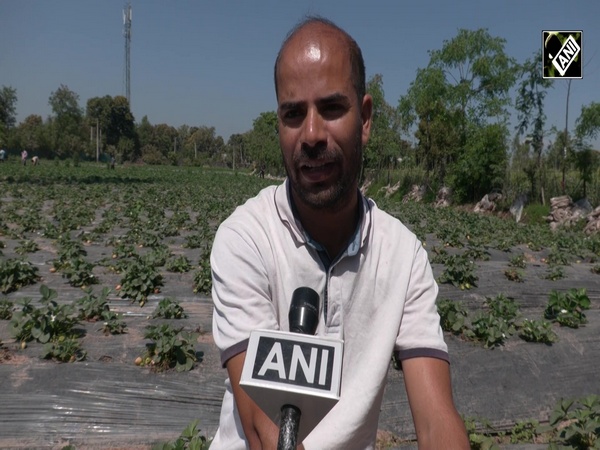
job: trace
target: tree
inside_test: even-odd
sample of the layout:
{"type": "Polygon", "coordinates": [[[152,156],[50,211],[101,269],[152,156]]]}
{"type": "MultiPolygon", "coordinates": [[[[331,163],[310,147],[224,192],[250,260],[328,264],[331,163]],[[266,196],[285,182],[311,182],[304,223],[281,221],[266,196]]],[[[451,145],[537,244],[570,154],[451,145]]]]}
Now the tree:
{"type": "Polygon", "coordinates": [[[49,158],[51,155],[51,143],[48,134],[48,126],[44,124],[41,116],[37,115],[29,115],[25,120],[18,125],[15,131],[16,139],[18,142],[17,147],[20,149],[26,149],[32,153],[32,155],[49,158]]]}
{"type": "Polygon", "coordinates": [[[138,139],[133,116],[130,110],[129,104],[127,100],[124,96],[118,96],[112,97],[107,95],[103,97],[95,97],[88,100],[86,110],[86,115],[88,120],[89,126],[93,127],[98,125],[102,138],[102,147],[109,146],[118,150],[120,160],[134,161],[140,156],[138,139]]]}
{"type": "Polygon", "coordinates": [[[599,159],[598,152],[593,150],[587,142],[590,139],[596,139],[600,134],[600,103],[593,102],[588,105],[582,106],[581,114],[577,120],[575,132],[577,139],[576,147],[579,151],[575,152],[575,164],[580,173],[581,179],[583,183],[583,197],[587,197],[587,185],[593,180],[593,176],[597,169],[599,164],[599,159]]]}
{"type": "Polygon", "coordinates": [[[402,145],[402,141],[399,132],[399,125],[398,114],[396,110],[386,102],[384,94],[382,75],[376,74],[367,81],[366,91],[373,97],[373,112],[370,139],[363,153],[363,170],[367,168],[379,171],[386,167],[388,168],[388,183],[390,182],[389,177],[389,170],[390,166],[394,166],[399,156],[402,145]]]}
{"type": "Polygon", "coordinates": [[[469,167],[479,173],[496,172],[496,162],[488,158],[474,159],[481,166],[473,167],[472,150],[488,151],[480,147],[483,142],[489,146],[502,164],[506,161],[506,126],[510,101],[509,92],[515,81],[515,61],[504,52],[505,39],[491,36],[485,28],[473,31],[461,29],[456,37],[443,43],[442,49],[430,51],[430,61],[426,69],[420,69],[406,96],[401,98],[398,108],[404,126],[409,128],[416,124],[417,152],[417,161],[436,176],[440,183],[450,180],[459,183],[456,187],[466,195],[475,195],[484,187],[474,178],[465,177],[465,169],[469,167]],[[464,186],[470,179],[472,186],[464,186]],[[505,155],[497,154],[501,148],[505,155]]]}
{"type": "Polygon", "coordinates": [[[535,157],[535,165],[529,168],[529,172],[533,172],[531,179],[532,181],[532,195],[538,198],[538,185],[541,186],[541,173],[542,157],[544,133],[544,128],[546,117],[544,111],[544,100],[547,93],[547,89],[551,86],[551,80],[542,78],[542,59],[539,52],[535,52],[532,57],[525,61],[519,68],[519,74],[521,79],[515,105],[518,115],[518,122],[517,129],[520,136],[529,131],[531,138],[531,143],[535,157]],[[538,183],[535,180],[539,177],[538,183]]]}
{"type": "Polygon", "coordinates": [[[278,136],[278,120],[276,112],[270,111],[261,113],[253,122],[253,129],[248,133],[247,140],[247,153],[249,160],[259,167],[263,166],[267,169],[271,169],[281,174],[283,167],[278,136]]]}
{"type": "Polygon", "coordinates": [[[14,126],[16,122],[16,112],[17,94],[15,89],[9,86],[3,86],[0,90],[0,144],[3,144],[8,138],[8,133],[14,126]]]}
{"type": "Polygon", "coordinates": [[[69,157],[78,155],[79,151],[84,148],[85,134],[83,127],[83,112],[78,103],[80,97],[66,86],[61,84],[59,88],[50,95],[49,101],[53,114],[50,121],[52,129],[52,144],[55,154],[60,157],[69,157]]]}
{"type": "Polygon", "coordinates": [[[582,106],[581,114],[580,115],[576,122],[576,135],[580,140],[584,141],[588,139],[596,139],[600,134],[600,103],[596,102],[593,102],[588,105],[582,106]]]}

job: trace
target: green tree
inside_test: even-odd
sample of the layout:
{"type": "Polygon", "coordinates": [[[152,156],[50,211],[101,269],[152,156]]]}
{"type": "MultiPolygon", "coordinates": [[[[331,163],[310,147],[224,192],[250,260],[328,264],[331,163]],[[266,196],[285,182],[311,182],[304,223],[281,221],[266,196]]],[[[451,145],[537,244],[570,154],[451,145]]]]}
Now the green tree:
{"type": "Polygon", "coordinates": [[[86,115],[88,123],[91,127],[98,125],[101,135],[102,147],[110,146],[118,151],[118,159],[122,161],[134,161],[140,156],[139,145],[139,141],[137,136],[133,114],[131,113],[128,101],[124,96],[118,96],[112,97],[107,95],[103,97],[95,97],[88,100],[86,110],[86,115]]]}
{"type": "Polygon", "coordinates": [[[430,51],[430,61],[428,67],[419,71],[406,96],[401,98],[398,108],[405,127],[416,126],[417,150],[417,161],[425,167],[428,172],[433,172],[440,183],[451,181],[459,184],[453,187],[466,196],[478,195],[485,186],[476,179],[465,177],[466,167],[481,173],[497,172],[496,161],[481,156],[472,161],[473,152],[484,143],[490,147],[502,166],[506,161],[506,126],[510,101],[509,92],[515,81],[515,61],[504,52],[505,39],[491,36],[486,29],[470,30],[461,29],[453,39],[444,41],[441,49],[430,51]],[[504,155],[497,154],[503,147],[504,155]],[[471,180],[472,186],[463,185],[471,180]],[[480,166],[473,167],[474,162],[480,166]]]}
{"type": "Polygon", "coordinates": [[[17,94],[16,89],[9,86],[3,86],[0,90],[0,146],[6,143],[9,137],[8,135],[11,129],[15,126],[16,120],[16,112],[17,94]]]}
{"type": "Polygon", "coordinates": [[[575,165],[580,173],[581,179],[583,186],[583,197],[587,197],[587,185],[591,183],[599,165],[599,161],[598,152],[593,150],[588,142],[592,139],[596,139],[600,134],[600,103],[593,102],[588,105],[582,106],[581,113],[576,122],[576,126],[575,133],[577,138],[577,142],[576,146],[578,150],[574,155],[575,161],[575,165]]]}
{"type": "Polygon", "coordinates": [[[48,133],[48,126],[43,121],[42,117],[38,115],[29,115],[25,120],[18,125],[15,130],[15,135],[17,143],[16,146],[19,149],[26,149],[34,155],[37,155],[41,157],[48,158],[52,156],[51,148],[51,144],[48,133]]]}
{"type": "Polygon", "coordinates": [[[51,93],[49,99],[49,103],[52,109],[52,115],[50,123],[52,134],[52,146],[56,155],[60,157],[76,157],[85,146],[85,132],[83,126],[83,112],[79,105],[79,96],[65,85],[61,85],[57,90],[51,93]]]}
{"type": "Polygon", "coordinates": [[[400,155],[401,149],[403,145],[399,131],[399,125],[398,112],[386,102],[383,87],[383,78],[381,74],[376,74],[367,81],[366,91],[373,97],[373,111],[370,140],[364,150],[363,157],[364,161],[363,168],[373,169],[377,171],[388,168],[388,183],[390,182],[389,175],[389,169],[395,167],[397,159],[400,155]]]}
{"type": "Polygon", "coordinates": [[[266,169],[275,171],[277,173],[283,173],[283,166],[280,149],[278,135],[278,121],[276,111],[262,112],[253,122],[253,129],[247,134],[247,154],[250,161],[258,167],[264,166],[266,169]]]}
{"type": "Polygon", "coordinates": [[[584,141],[588,139],[594,139],[600,136],[600,103],[596,102],[593,102],[588,105],[582,106],[581,113],[576,122],[576,128],[575,132],[578,139],[584,141]]]}
{"type": "Polygon", "coordinates": [[[542,157],[544,134],[544,128],[546,117],[544,110],[544,99],[551,84],[550,80],[542,78],[542,59],[540,53],[536,52],[519,67],[520,82],[515,106],[518,114],[518,122],[517,129],[520,136],[527,132],[531,137],[531,143],[534,154],[534,164],[527,166],[528,175],[532,182],[532,195],[536,198],[540,198],[540,192],[542,171],[541,167],[543,161],[542,157]]]}

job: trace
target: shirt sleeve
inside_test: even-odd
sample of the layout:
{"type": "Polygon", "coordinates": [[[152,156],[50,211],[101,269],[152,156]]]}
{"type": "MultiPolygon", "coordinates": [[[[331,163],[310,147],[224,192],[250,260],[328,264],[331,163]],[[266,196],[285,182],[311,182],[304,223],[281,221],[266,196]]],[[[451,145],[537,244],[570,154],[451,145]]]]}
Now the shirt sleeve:
{"type": "Polygon", "coordinates": [[[425,249],[417,239],[413,262],[401,324],[395,346],[395,355],[400,360],[421,356],[438,358],[449,361],[447,346],[444,339],[436,304],[438,292],[438,286],[436,282],[425,249]]]}
{"type": "Polygon", "coordinates": [[[278,330],[279,327],[271,297],[267,273],[264,262],[256,245],[248,236],[244,236],[240,231],[222,225],[218,230],[214,240],[211,256],[213,312],[213,334],[215,342],[221,353],[221,361],[224,367],[228,359],[246,350],[248,340],[251,331],[260,328],[278,330]]]}

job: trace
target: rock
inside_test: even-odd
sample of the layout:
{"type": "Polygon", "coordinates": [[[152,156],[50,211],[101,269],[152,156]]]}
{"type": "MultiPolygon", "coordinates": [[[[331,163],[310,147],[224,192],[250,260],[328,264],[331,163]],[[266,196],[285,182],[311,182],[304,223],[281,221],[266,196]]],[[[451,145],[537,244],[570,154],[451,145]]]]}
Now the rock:
{"type": "Polygon", "coordinates": [[[522,214],[524,207],[527,202],[528,198],[527,194],[520,194],[515,200],[509,209],[510,213],[512,214],[518,224],[520,222],[522,214]]]}
{"type": "Polygon", "coordinates": [[[402,198],[402,203],[407,203],[412,201],[415,202],[420,202],[422,201],[426,191],[426,187],[423,185],[420,186],[415,184],[411,187],[411,191],[402,198]]]}
{"type": "Polygon", "coordinates": [[[496,202],[502,199],[502,195],[499,193],[490,193],[492,194],[487,194],[476,204],[474,208],[474,212],[494,212],[497,206],[496,202]]]}
{"type": "Polygon", "coordinates": [[[443,186],[438,192],[436,198],[436,200],[434,206],[437,207],[447,207],[451,205],[451,200],[452,192],[450,188],[445,186],[443,186]]]}

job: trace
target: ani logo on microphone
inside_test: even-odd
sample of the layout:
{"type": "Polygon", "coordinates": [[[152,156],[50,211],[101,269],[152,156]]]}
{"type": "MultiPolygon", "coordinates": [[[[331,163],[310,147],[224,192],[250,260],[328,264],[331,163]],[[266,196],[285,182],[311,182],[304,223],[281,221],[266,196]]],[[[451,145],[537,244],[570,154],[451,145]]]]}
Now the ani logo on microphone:
{"type": "Polygon", "coordinates": [[[260,336],[257,353],[252,375],[253,379],[260,379],[330,391],[331,387],[333,368],[333,359],[334,349],[329,345],[322,345],[265,336],[260,336]]]}
{"type": "Polygon", "coordinates": [[[583,60],[582,49],[583,33],[580,29],[579,31],[542,31],[542,38],[543,60],[543,78],[554,78],[577,79],[582,78],[582,64],[583,60]]]}

